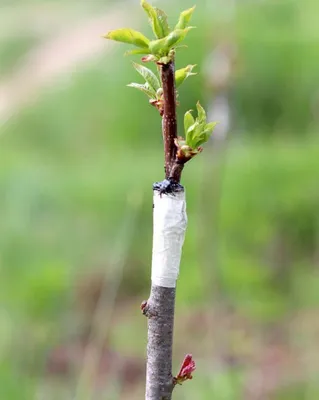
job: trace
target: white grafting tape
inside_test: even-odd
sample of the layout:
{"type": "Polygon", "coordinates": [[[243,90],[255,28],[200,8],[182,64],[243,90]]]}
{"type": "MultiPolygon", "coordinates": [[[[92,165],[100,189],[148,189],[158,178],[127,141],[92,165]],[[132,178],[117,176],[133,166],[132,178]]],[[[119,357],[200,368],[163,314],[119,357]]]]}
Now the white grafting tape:
{"type": "Polygon", "coordinates": [[[185,192],[175,193],[174,196],[170,194],[164,194],[161,196],[155,190],[153,201],[154,206],[153,215],[153,242],[152,265],[152,281],[154,285],[171,288],[176,287],[176,281],[178,277],[180,264],[181,255],[187,223],[185,192]]]}

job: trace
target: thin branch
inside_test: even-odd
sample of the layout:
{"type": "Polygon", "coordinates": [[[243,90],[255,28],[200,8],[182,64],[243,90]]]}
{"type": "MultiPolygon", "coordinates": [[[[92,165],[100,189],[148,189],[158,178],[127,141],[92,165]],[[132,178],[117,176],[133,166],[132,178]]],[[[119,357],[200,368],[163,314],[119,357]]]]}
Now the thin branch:
{"type": "Polygon", "coordinates": [[[177,160],[175,160],[173,164],[169,175],[169,179],[175,181],[173,182],[179,183],[181,178],[181,176],[184,166],[185,163],[181,162],[180,162],[177,160]]]}
{"type": "Polygon", "coordinates": [[[152,284],[150,297],[147,303],[148,329],[147,362],[146,396],[146,400],[170,400],[171,398],[174,385],[172,373],[172,355],[173,337],[175,298],[175,288],[167,288],[152,284]]]}
{"type": "Polygon", "coordinates": [[[172,61],[167,64],[161,65],[161,77],[163,89],[164,112],[163,116],[162,125],[163,139],[164,143],[165,163],[165,173],[166,179],[170,178],[170,174],[175,161],[177,149],[175,145],[175,140],[177,137],[177,129],[176,106],[175,76],[175,69],[174,62],[172,61]]]}
{"type": "Polygon", "coordinates": [[[183,206],[185,199],[182,186],[178,185],[184,165],[177,160],[177,148],[175,142],[177,137],[176,101],[174,61],[160,66],[163,91],[163,104],[164,108],[162,124],[165,158],[165,179],[174,182],[169,193],[180,191],[180,197],[174,197],[175,201],[165,208],[161,195],[154,198],[154,234],[156,246],[153,246],[152,284],[149,301],[142,303],[142,311],[148,318],[147,372],[146,387],[146,400],[171,400],[174,384],[174,379],[172,373],[172,357],[176,283],[177,275],[168,285],[167,274],[172,273],[173,267],[164,277],[153,276],[154,264],[160,265],[164,269],[169,265],[175,265],[179,269],[180,256],[186,223],[185,210],[183,206]],[[171,243],[165,247],[166,256],[162,254],[162,241],[171,243]],[[166,219],[170,221],[170,228],[164,228],[166,219]],[[160,261],[156,255],[156,252],[160,253],[160,261]],[[161,228],[156,228],[158,222],[161,228]],[[173,262],[167,261],[171,258],[173,262]]]}

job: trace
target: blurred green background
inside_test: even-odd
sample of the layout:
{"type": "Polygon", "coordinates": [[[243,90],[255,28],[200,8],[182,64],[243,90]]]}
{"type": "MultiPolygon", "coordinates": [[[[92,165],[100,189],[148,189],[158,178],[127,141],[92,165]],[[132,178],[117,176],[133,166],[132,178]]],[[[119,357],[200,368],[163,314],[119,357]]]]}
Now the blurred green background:
{"type": "MultiPolygon", "coordinates": [[[[139,304],[149,293],[152,234],[152,182],[163,179],[163,151],[159,116],[140,93],[125,86],[139,78],[124,53],[127,47],[102,40],[100,35],[115,27],[130,26],[151,34],[139,1],[69,1],[27,0],[22,2],[2,1],[0,16],[0,324],[0,400],[143,399],[146,322],[140,315],[139,304]]],[[[175,399],[258,400],[313,400],[319,398],[319,350],[318,346],[319,322],[319,137],[319,86],[317,77],[319,54],[318,3],[314,0],[241,0],[198,0],[193,23],[198,28],[189,34],[187,41],[189,48],[178,53],[177,68],[196,63],[199,75],[188,80],[180,90],[179,118],[199,100],[220,123],[214,140],[206,146],[205,152],[184,169],[183,180],[187,193],[189,223],[178,284],[174,357],[175,372],[186,353],[192,353],[198,365],[194,380],[176,388],[175,399]]],[[[153,3],[166,10],[173,25],[180,11],[192,5],[189,0],[159,1],[153,3]]]]}

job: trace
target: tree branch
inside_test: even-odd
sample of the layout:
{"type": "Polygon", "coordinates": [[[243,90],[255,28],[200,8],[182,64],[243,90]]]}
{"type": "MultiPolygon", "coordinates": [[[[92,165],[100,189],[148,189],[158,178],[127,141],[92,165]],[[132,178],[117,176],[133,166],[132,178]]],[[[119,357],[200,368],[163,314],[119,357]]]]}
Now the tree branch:
{"type": "Polygon", "coordinates": [[[170,171],[169,178],[169,179],[175,181],[173,182],[179,183],[181,178],[182,171],[184,167],[184,163],[177,160],[175,160],[170,171]]]}
{"type": "Polygon", "coordinates": [[[147,364],[146,391],[146,400],[170,400],[172,395],[173,388],[172,363],[173,328],[174,322],[175,294],[175,288],[167,288],[152,284],[150,297],[147,303],[148,327],[147,364]]]}
{"type": "Polygon", "coordinates": [[[162,128],[165,157],[165,177],[170,187],[170,191],[164,192],[168,187],[160,184],[154,186],[154,221],[153,244],[152,277],[151,293],[148,302],[142,304],[142,311],[148,318],[147,374],[146,383],[146,400],[171,400],[174,383],[172,372],[172,356],[176,282],[178,276],[181,252],[187,220],[185,209],[185,197],[182,186],[178,185],[184,164],[178,163],[177,156],[177,148],[175,142],[177,135],[175,76],[174,61],[160,66],[163,91],[163,113],[162,128]],[[164,199],[161,193],[166,193],[164,199]]]}
{"type": "Polygon", "coordinates": [[[163,112],[162,128],[164,145],[165,161],[165,175],[166,179],[170,178],[170,173],[172,168],[175,161],[177,149],[175,144],[175,140],[177,136],[176,102],[175,83],[175,69],[174,62],[172,61],[167,64],[161,65],[161,76],[163,91],[164,113],[163,112]]]}

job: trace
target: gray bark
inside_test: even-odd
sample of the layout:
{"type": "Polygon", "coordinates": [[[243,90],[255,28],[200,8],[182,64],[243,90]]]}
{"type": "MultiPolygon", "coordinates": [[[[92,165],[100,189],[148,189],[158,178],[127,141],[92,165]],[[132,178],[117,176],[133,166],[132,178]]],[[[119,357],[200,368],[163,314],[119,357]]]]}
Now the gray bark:
{"type": "Polygon", "coordinates": [[[152,285],[150,297],[147,303],[148,329],[147,362],[146,391],[146,400],[170,400],[172,397],[173,386],[172,365],[172,353],[175,303],[175,288],[168,288],[152,285]]]}

